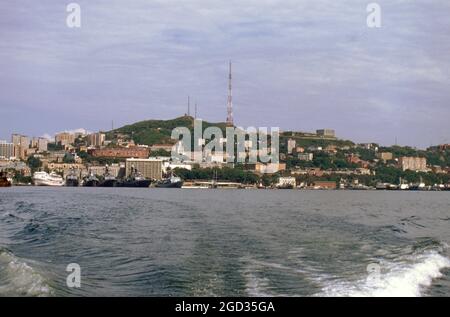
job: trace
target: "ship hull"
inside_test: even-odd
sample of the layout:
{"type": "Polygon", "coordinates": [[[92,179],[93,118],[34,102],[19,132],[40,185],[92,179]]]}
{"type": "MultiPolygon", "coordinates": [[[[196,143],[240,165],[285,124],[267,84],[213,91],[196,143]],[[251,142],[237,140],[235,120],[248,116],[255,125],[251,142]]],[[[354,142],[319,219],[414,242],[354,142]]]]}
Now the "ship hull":
{"type": "Polygon", "coordinates": [[[35,186],[43,186],[60,187],[64,185],[64,183],[62,182],[55,182],[44,180],[36,180],[35,178],[34,182],[35,186]]]}
{"type": "Polygon", "coordinates": [[[6,179],[0,179],[0,187],[9,187],[11,186],[11,182],[10,182],[6,179]]]}
{"type": "Polygon", "coordinates": [[[79,181],[75,179],[70,179],[66,180],[66,186],[69,187],[78,187],[79,185],[79,181]]]}
{"type": "Polygon", "coordinates": [[[117,180],[107,180],[103,181],[100,185],[99,183],[99,187],[117,187],[117,182],[118,184],[117,180]]]}
{"type": "Polygon", "coordinates": [[[99,185],[99,181],[95,180],[90,180],[88,181],[82,186],[87,187],[98,187],[99,185]]]}
{"type": "Polygon", "coordinates": [[[139,181],[133,180],[127,180],[117,183],[117,187],[121,187],[140,188],[147,188],[150,186],[151,182],[151,180],[137,180],[139,181]]]}
{"type": "Polygon", "coordinates": [[[165,183],[158,183],[154,186],[157,188],[181,188],[183,186],[183,182],[181,181],[182,182],[165,183]]]}

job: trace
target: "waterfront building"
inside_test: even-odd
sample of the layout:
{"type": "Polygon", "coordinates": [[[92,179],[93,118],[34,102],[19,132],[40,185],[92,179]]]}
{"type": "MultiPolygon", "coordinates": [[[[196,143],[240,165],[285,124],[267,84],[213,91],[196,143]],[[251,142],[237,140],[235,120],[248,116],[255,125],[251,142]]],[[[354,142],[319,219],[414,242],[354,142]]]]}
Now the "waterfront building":
{"type": "Polygon", "coordinates": [[[294,188],[296,187],[296,178],[294,177],[279,177],[278,183],[275,185],[280,188],[285,188],[289,187],[294,188]]]}
{"type": "Polygon", "coordinates": [[[119,158],[148,158],[150,153],[149,147],[142,147],[135,146],[133,147],[129,147],[125,148],[119,147],[111,148],[95,149],[91,152],[94,157],[98,157],[119,158]]]}
{"type": "Polygon", "coordinates": [[[131,174],[132,168],[136,168],[145,178],[150,179],[161,180],[162,178],[163,162],[164,161],[152,158],[146,159],[131,158],[126,160],[125,165],[125,172],[127,176],[131,174]]]}
{"type": "Polygon", "coordinates": [[[316,189],[336,189],[337,187],[336,182],[334,181],[315,181],[313,184],[313,188],[316,189]]]}
{"type": "Polygon", "coordinates": [[[51,171],[59,172],[63,173],[64,177],[72,170],[78,171],[77,172],[77,174],[80,174],[82,170],[85,170],[85,166],[83,164],[73,163],[53,163],[45,162],[45,167],[49,169],[51,171]]]}
{"type": "Polygon", "coordinates": [[[399,164],[400,168],[404,171],[408,170],[420,172],[426,172],[428,171],[427,166],[427,162],[426,158],[420,157],[400,157],[399,160],[399,164]]]}

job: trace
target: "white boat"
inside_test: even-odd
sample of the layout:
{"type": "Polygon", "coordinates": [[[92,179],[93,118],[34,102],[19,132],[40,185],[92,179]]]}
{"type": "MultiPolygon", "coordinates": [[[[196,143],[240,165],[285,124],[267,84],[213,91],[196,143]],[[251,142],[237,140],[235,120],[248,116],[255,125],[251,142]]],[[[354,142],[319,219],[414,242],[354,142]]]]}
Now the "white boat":
{"type": "Polygon", "coordinates": [[[45,172],[35,172],[33,176],[33,180],[35,185],[38,186],[63,186],[64,184],[64,179],[59,175],[53,172],[49,174],[45,172]]]}

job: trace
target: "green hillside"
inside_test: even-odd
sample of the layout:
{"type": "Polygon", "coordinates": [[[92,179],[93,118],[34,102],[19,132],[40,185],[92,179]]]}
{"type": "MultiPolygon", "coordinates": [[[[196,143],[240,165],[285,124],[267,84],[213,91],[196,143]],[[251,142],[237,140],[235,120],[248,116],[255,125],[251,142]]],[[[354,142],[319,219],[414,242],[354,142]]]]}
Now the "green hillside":
{"type": "MultiPolygon", "coordinates": [[[[187,127],[193,133],[194,118],[190,116],[184,116],[169,120],[148,120],[142,121],[107,132],[107,140],[114,140],[119,134],[126,135],[136,143],[145,145],[164,144],[172,143],[171,136],[172,130],[178,127],[187,127]]],[[[211,126],[216,126],[220,128],[225,132],[226,124],[224,123],[212,123],[204,121],[203,120],[202,125],[203,130],[211,126]]]]}

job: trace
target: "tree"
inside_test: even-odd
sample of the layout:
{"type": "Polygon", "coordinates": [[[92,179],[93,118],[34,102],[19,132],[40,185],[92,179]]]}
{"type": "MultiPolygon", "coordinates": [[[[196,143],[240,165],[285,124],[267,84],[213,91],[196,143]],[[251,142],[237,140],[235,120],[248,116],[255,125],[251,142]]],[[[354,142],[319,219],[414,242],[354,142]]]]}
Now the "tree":
{"type": "Polygon", "coordinates": [[[41,167],[42,165],[42,163],[40,159],[33,156],[30,156],[27,160],[27,164],[33,171],[41,167]]]}
{"type": "Polygon", "coordinates": [[[63,158],[63,163],[64,163],[68,164],[75,163],[75,159],[73,155],[68,153],[66,153],[63,158]]]}

